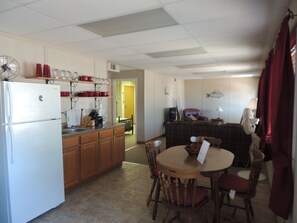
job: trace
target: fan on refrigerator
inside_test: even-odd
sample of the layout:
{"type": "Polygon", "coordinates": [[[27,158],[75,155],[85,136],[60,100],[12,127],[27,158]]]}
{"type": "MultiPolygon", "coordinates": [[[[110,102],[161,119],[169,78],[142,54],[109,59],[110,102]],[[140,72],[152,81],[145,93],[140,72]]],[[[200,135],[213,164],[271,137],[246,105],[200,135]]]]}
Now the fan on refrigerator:
{"type": "Polygon", "coordinates": [[[19,74],[20,70],[20,68],[18,62],[14,59],[8,56],[0,56],[0,75],[1,79],[6,81],[10,80],[14,78],[19,74]]]}

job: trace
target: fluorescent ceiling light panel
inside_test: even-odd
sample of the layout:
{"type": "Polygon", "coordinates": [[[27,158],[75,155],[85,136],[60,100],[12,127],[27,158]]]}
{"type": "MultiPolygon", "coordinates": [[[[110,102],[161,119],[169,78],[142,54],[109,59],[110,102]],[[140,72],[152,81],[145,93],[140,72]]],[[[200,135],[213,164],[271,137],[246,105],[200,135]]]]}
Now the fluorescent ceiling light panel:
{"type": "Polygon", "coordinates": [[[176,21],[171,18],[163,8],[159,8],[155,9],[141,12],[122,16],[104,20],[92,22],[84,24],[78,25],[82,28],[97,34],[104,37],[117,35],[147,30],[176,25],[177,25],[176,21]]]}
{"type": "Polygon", "coordinates": [[[178,50],[167,51],[151,53],[146,54],[154,58],[160,58],[171,57],[182,56],[191,55],[202,54],[206,53],[203,48],[199,47],[195,47],[197,48],[184,49],[178,50]]]}
{"type": "Polygon", "coordinates": [[[215,67],[220,65],[218,64],[211,64],[207,63],[209,64],[191,64],[181,65],[177,65],[175,66],[181,69],[193,68],[206,67],[212,67],[210,66],[215,67]]]}
{"type": "Polygon", "coordinates": [[[239,75],[231,75],[231,77],[252,77],[256,75],[251,74],[241,74],[239,75]]]}

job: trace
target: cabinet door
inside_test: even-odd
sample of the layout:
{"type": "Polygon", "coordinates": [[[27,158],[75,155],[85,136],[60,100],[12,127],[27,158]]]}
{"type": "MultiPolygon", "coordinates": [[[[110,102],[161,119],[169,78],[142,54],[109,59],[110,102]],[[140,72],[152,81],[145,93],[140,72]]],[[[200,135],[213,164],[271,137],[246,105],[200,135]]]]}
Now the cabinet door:
{"type": "Polygon", "coordinates": [[[96,142],[92,142],[84,144],[81,145],[81,169],[81,179],[83,180],[93,176],[96,175],[97,169],[97,160],[98,162],[97,155],[97,142],[95,141],[96,142]]]}
{"type": "Polygon", "coordinates": [[[100,139],[99,142],[99,172],[102,172],[112,167],[112,144],[113,142],[112,137],[106,137],[108,138],[100,139]]]}
{"type": "Polygon", "coordinates": [[[119,165],[123,163],[121,162],[125,160],[125,137],[124,132],[125,134],[125,130],[124,126],[122,126],[120,127],[114,128],[114,138],[113,155],[113,165],[119,165]]]}
{"type": "Polygon", "coordinates": [[[65,189],[78,184],[80,181],[80,171],[79,150],[79,137],[73,137],[71,138],[63,139],[63,156],[64,176],[64,185],[65,189]]]}

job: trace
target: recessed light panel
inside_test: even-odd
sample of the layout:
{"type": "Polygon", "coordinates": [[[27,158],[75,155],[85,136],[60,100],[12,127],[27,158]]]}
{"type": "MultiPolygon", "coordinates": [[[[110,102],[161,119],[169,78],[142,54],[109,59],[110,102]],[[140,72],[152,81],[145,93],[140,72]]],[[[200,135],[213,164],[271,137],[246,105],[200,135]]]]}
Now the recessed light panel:
{"type": "Polygon", "coordinates": [[[151,53],[146,54],[154,58],[160,58],[171,57],[182,56],[191,55],[202,54],[206,53],[203,48],[199,47],[195,48],[185,49],[177,50],[167,51],[151,53]]]}
{"type": "Polygon", "coordinates": [[[188,64],[184,65],[177,65],[175,66],[181,69],[195,68],[206,67],[214,67],[219,65],[217,64],[188,64]]]}
{"type": "Polygon", "coordinates": [[[164,9],[160,8],[137,13],[131,14],[109,19],[98,21],[88,23],[79,25],[82,28],[95,33],[99,35],[104,37],[117,35],[147,30],[176,25],[177,25],[176,21],[169,16],[164,9]]]}

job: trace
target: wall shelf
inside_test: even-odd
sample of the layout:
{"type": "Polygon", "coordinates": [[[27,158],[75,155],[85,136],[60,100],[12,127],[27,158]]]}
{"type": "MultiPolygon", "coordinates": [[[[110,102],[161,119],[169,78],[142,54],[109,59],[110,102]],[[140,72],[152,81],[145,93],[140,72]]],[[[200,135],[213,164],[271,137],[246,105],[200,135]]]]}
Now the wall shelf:
{"type": "Polygon", "coordinates": [[[112,83],[108,82],[110,83],[91,81],[85,81],[66,79],[57,78],[45,77],[27,77],[27,79],[43,80],[47,84],[54,84],[55,81],[62,82],[66,82],[70,84],[70,96],[64,97],[66,96],[61,96],[64,98],[70,98],[71,108],[72,109],[74,108],[76,103],[79,98],[93,98],[95,102],[94,106],[96,110],[98,107],[99,109],[99,105],[103,97],[104,98],[113,98],[110,96],[74,96],[75,92],[75,89],[78,84],[90,84],[94,85],[94,91],[99,91],[101,87],[101,86],[105,85],[106,86],[112,85],[112,83]]]}

